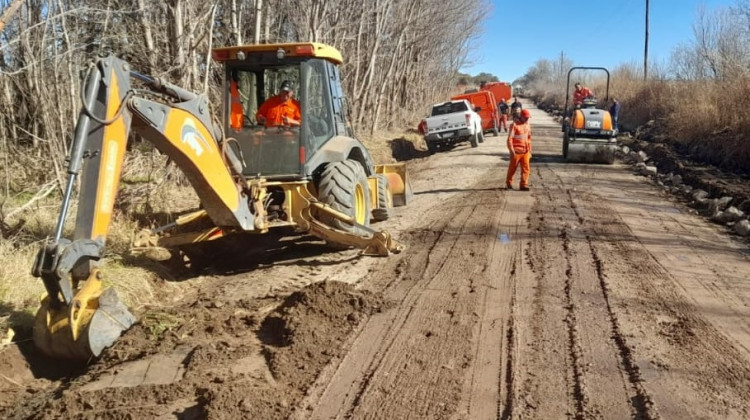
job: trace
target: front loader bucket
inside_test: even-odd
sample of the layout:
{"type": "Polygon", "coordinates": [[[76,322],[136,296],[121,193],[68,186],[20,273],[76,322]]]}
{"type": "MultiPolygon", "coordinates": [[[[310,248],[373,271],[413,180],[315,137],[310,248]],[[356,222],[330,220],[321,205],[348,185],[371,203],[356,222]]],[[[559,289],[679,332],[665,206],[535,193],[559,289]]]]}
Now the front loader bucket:
{"type": "Polygon", "coordinates": [[[34,344],[43,353],[51,357],[85,361],[100,355],[103,350],[114,343],[124,330],[128,329],[137,320],[120,300],[115,290],[111,288],[101,290],[99,281],[89,279],[77,294],[69,306],[61,306],[55,309],[50,303],[49,295],[43,298],[41,306],[36,315],[33,331],[34,344]]]}
{"type": "Polygon", "coordinates": [[[393,203],[395,207],[404,206],[413,198],[413,194],[406,170],[406,164],[402,163],[397,163],[395,164],[384,164],[375,166],[375,172],[384,175],[388,178],[393,198],[393,203]]]}

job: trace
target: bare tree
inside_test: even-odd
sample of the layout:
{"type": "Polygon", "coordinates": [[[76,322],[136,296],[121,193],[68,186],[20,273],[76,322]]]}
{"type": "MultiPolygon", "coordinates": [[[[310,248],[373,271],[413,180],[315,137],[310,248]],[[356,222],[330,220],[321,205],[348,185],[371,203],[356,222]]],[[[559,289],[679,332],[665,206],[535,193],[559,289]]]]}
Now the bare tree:
{"type": "Polygon", "coordinates": [[[208,2],[197,0],[168,0],[164,2],[121,0],[5,0],[7,5],[0,16],[0,106],[4,111],[0,116],[0,131],[3,163],[0,173],[4,180],[6,193],[17,190],[23,185],[43,185],[55,178],[62,179],[65,158],[80,105],[80,72],[94,55],[109,52],[125,57],[136,70],[169,79],[188,89],[205,90],[217,96],[221,76],[210,61],[210,49],[215,46],[234,45],[261,33],[263,42],[315,41],[332,45],[340,50],[344,58],[342,67],[343,85],[351,104],[352,118],[357,129],[371,132],[393,124],[408,124],[430,104],[447,98],[479,32],[488,6],[488,0],[449,0],[442,2],[423,0],[273,0],[246,2],[227,0],[208,2]]]}

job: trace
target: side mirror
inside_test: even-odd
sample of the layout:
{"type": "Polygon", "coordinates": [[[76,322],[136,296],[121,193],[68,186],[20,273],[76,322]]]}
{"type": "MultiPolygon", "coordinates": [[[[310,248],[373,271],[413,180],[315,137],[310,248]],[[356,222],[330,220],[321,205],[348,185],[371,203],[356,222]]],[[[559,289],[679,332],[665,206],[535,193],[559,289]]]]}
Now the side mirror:
{"type": "Polygon", "coordinates": [[[475,112],[479,112],[483,109],[480,107],[475,107],[474,110],[475,112]]]}

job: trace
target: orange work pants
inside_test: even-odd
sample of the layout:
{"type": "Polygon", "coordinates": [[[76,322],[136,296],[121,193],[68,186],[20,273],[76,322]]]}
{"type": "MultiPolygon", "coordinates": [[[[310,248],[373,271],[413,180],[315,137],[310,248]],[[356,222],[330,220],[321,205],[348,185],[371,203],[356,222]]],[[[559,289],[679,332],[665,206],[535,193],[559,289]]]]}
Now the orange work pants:
{"type": "Polygon", "coordinates": [[[507,115],[505,114],[501,114],[499,120],[501,121],[499,122],[500,126],[499,129],[501,129],[507,132],[507,115]]]}
{"type": "Polygon", "coordinates": [[[528,187],[529,183],[530,169],[530,163],[531,153],[524,153],[522,154],[515,154],[510,156],[510,160],[506,180],[506,186],[511,186],[513,182],[513,178],[520,164],[521,169],[521,176],[520,187],[528,187]]]}

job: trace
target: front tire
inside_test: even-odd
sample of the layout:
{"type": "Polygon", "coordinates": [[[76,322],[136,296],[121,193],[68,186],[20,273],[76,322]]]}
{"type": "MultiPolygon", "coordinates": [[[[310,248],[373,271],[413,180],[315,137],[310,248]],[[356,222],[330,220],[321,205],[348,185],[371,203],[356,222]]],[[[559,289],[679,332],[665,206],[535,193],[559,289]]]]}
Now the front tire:
{"type": "MultiPolygon", "coordinates": [[[[318,183],[318,199],[336,210],[354,218],[357,224],[369,227],[371,214],[369,189],[366,175],[362,166],[359,162],[350,159],[343,161],[330,163],[323,171],[318,183]]],[[[321,212],[318,217],[321,222],[342,231],[354,234],[360,234],[364,233],[355,227],[321,212]]]]}
{"type": "Polygon", "coordinates": [[[378,208],[372,210],[373,221],[383,221],[387,220],[391,217],[392,209],[394,206],[392,193],[389,180],[384,174],[376,174],[377,182],[377,190],[378,208]]]}

